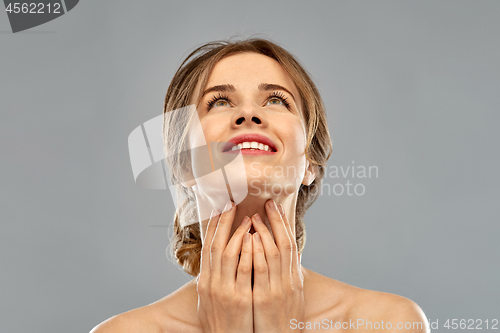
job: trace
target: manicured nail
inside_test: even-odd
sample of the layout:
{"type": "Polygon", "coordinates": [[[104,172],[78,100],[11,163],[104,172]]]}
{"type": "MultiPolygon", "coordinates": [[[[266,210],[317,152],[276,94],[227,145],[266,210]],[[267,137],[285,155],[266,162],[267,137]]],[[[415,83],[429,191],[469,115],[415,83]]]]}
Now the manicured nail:
{"type": "Polygon", "coordinates": [[[245,216],[242,221],[241,224],[242,225],[248,224],[249,221],[250,223],[250,218],[247,216],[245,216]]]}
{"type": "Polygon", "coordinates": [[[233,203],[230,201],[228,201],[224,209],[224,212],[226,212],[232,209],[233,207],[233,203]]]}
{"type": "Polygon", "coordinates": [[[254,214],[256,215],[253,215],[254,220],[258,223],[262,223],[262,220],[258,213],[254,214]]]}
{"type": "Polygon", "coordinates": [[[248,243],[250,239],[250,233],[247,232],[244,236],[244,239],[243,239],[245,243],[248,243]]]}
{"type": "Polygon", "coordinates": [[[272,211],[276,211],[277,209],[277,208],[276,204],[274,200],[270,200],[268,203],[268,208],[272,211]]]}
{"type": "Polygon", "coordinates": [[[260,243],[261,241],[260,237],[258,233],[254,233],[255,240],[260,243]]]}
{"type": "Polygon", "coordinates": [[[282,204],[279,204],[278,206],[279,212],[280,210],[281,215],[284,215],[284,210],[282,204]]]}

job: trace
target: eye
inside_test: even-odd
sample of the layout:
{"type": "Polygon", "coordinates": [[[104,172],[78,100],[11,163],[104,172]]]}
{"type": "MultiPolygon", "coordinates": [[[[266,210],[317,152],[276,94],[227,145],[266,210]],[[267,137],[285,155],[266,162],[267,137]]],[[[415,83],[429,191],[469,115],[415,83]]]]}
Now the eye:
{"type": "Polygon", "coordinates": [[[212,107],[225,106],[229,106],[229,103],[225,100],[219,100],[215,102],[212,106],[212,107]]]}
{"type": "Polygon", "coordinates": [[[279,105],[284,103],[279,99],[274,97],[275,98],[272,98],[269,100],[268,101],[269,104],[275,104],[279,105]]]}
{"type": "Polygon", "coordinates": [[[290,103],[287,102],[287,97],[282,93],[284,92],[274,92],[268,97],[267,102],[266,106],[267,105],[282,105],[286,107],[289,111],[291,109],[290,107],[290,103]]]}
{"type": "Polygon", "coordinates": [[[230,107],[230,101],[228,97],[219,93],[219,94],[213,97],[207,102],[208,110],[212,109],[214,107],[223,107],[225,106],[230,107]]]}

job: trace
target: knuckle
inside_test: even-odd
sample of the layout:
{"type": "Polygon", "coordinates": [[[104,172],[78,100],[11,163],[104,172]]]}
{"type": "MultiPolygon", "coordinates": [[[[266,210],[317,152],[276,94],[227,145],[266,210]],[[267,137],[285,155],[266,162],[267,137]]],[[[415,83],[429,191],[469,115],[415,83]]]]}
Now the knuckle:
{"type": "Polygon", "coordinates": [[[260,254],[264,254],[263,255],[265,254],[264,250],[262,246],[256,246],[253,248],[253,252],[260,254]]]}
{"type": "Polygon", "coordinates": [[[254,270],[258,273],[267,273],[268,269],[266,264],[264,263],[259,263],[261,264],[256,264],[254,270]]]}
{"type": "Polygon", "coordinates": [[[292,243],[291,241],[288,241],[283,244],[283,249],[288,252],[291,252],[293,248],[292,243]]]}
{"type": "Polygon", "coordinates": [[[200,281],[197,285],[197,290],[198,294],[205,295],[207,295],[208,289],[208,287],[206,283],[200,281]]]}
{"type": "Polygon", "coordinates": [[[210,245],[210,253],[218,252],[219,248],[218,244],[214,243],[210,245]]]}
{"type": "Polygon", "coordinates": [[[231,297],[231,299],[229,302],[230,306],[239,310],[245,308],[248,304],[248,302],[240,295],[235,295],[235,297],[231,297]],[[241,297],[236,297],[236,296],[240,296],[241,297]]]}
{"type": "Polygon", "coordinates": [[[244,294],[240,296],[243,296],[238,298],[239,303],[238,305],[242,308],[247,308],[252,305],[252,300],[251,293],[249,294],[244,294]]]}
{"type": "Polygon", "coordinates": [[[277,259],[278,261],[281,257],[280,252],[277,250],[273,250],[271,252],[270,250],[269,256],[273,259],[277,259]]]}
{"type": "Polygon", "coordinates": [[[238,271],[243,274],[250,274],[252,269],[251,265],[244,264],[240,264],[238,267],[238,271]]]}
{"type": "Polygon", "coordinates": [[[234,259],[235,258],[235,254],[230,251],[226,250],[222,253],[222,260],[226,261],[230,261],[234,259]]]}
{"type": "Polygon", "coordinates": [[[198,287],[198,293],[203,296],[209,298],[211,297],[212,289],[210,285],[210,283],[204,282],[205,283],[201,283],[198,287]]]}
{"type": "Polygon", "coordinates": [[[244,254],[250,254],[252,253],[252,249],[248,247],[245,247],[245,246],[241,249],[241,253],[244,254]]]}

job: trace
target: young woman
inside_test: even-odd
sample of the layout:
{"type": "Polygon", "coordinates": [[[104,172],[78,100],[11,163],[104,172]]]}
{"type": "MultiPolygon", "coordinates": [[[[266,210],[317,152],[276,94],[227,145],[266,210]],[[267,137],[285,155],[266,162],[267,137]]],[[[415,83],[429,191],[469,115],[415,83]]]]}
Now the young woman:
{"type": "MultiPolygon", "coordinates": [[[[174,224],[173,250],[178,263],[194,278],[175,292],[152,304],[112,317],[95,328],[92,333],[135,332],[302,332],[359,330],[364,331],[385,331],[428,332],[427,320],[421,309],[412,301],[398,295],[360,289],[313,272],[300,264],[305,242],[304,214],[318,196],[327,161],[332,149],[323,103],[317,89],[307,73],[291,54],[277,44],[265,39],[249,39],[235,42],[215,42],[206,44],[193,51],[182,64],[170,84],[165,101],[165,113],[193,104],[206,143],[212,171],[217,158],[241,156],[244,162],[242,170],[226,170],[233,180],[239,174],[237,181],[245,180],[244,198],[221,207],[210,185],[197,180],[203,163],[199,158],[201,151],[194,149],[169,161],[174,178],[178,180],[178,191],[184,191],[183,202],[178,203],[174,224]],[[212,213],[205,219],[207,206],[212,213]],[[209,143],[223,143],[212,147],[209,143]]],[[[177,146],[194,138],[181,130],[180,135],[166,137],[168,148],[177,146]]],[[[239,196],[232,183],[226,178],[227,190],[233,199],[239,196]]],[[[308,223],[330,223],[326,221],[312,221],[308,223]]],[[[166,121],[165,128],[175,125],[166,121]]]]}

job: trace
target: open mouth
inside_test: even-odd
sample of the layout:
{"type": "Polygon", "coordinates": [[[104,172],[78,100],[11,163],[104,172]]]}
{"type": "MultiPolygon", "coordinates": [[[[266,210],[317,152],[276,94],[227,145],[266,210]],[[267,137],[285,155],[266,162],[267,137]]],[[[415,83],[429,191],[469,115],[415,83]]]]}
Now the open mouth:
{"type": "Polygon", "coordinates": [[[248,142],[243,142],[236,145],[233,144],[231,148],[229,149],[224,150],[224,152],[242,150],[258,150],[270,152],[277,152],[268,145],[254,141],[250,142],[246,141],[248,142]]]}
{"type": "Polygon", "coordinates": [[[227,142],[224,146],[222,150],[224,152],[237,152],[241,151],[247,153],[253,152],[254,153],[262,152],[263,153],[276,153],[277,151],[276,147],[272,140],[267,137],[266,136],[254,133],[247,133],[249,134],[244,134],[234,137],[227,142]]]}

